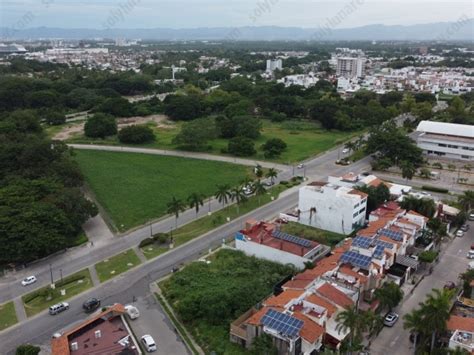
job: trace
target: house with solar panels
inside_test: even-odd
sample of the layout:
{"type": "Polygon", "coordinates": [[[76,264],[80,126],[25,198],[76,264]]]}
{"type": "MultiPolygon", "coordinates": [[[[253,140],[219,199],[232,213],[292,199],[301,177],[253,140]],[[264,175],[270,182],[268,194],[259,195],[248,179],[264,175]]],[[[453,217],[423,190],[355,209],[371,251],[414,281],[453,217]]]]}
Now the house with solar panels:
{"type": "Polygon", "coordinates": [[[351,233],[356,229],[364,225],[366,216],[367,200],[367,194],[349,187],[334,185],[329,183],[319,182],[314,182],[300,188],[299,193],[298,207],[299,213],[299,223],[340,234],[347,235],[351,233]]]}
{"type": "Polygon", "coordinates": [[[246,255],[252,256],[284,264],[291,264],[300,269],[304,268],[307,262],[314,262],[323,257],[330,251],[330,248],[316,242],[285,233],[279,230],[278,226],[275,224],[264,222],[248,221],[246,225],[246,229],[240,231],[235,234],[235,243],[236,249],[243,251],[246,255]]]}

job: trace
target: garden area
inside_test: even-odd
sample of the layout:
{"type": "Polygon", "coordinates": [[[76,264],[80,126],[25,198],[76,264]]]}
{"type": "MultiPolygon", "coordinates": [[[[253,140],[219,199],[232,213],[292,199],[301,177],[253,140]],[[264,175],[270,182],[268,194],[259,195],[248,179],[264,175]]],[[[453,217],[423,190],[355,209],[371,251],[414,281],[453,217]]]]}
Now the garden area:
{"type": "Polygon", "coordinates": [[[17,319],[13,301],[11,301],[0,305],[0,331],[9,327],[17,323],[17,319]]]}
{"type": "Polygon", "coordinates": [[[27,316],[30,317],[42,311],[52,305],[66,300],[85,291],[93,286],[90,274],[88,268],[80,271],[55,282],[55,289],[51,289],[50,286],[46,286],[30,293],[22,297],[27,316]],[[65,295],[61,295],[61,290],[65,290],[65,295]]]}
{"type": "Polygon", "coordinates": [[[235,186],[246,177],[252,174],[252,168],[228,163],[184,158],[120,152],[85,151],[75,150],[75,157],[88,184],[102,208],[106,211],[116,229],[122,232],[166,214],[167,204],[173,196],[184,200],[192,193],[198,193],[208,197],[215,193],[216,185],[227,184],[231,186],[235,186]]]}
{"type": "Polygon", "coordinates": [[[323,230],[313,227],[294,222],[290,222],[287,224],[282,224],[281,229],[283,232],[297,236],[303,238],[316,241],[316,242],[333,247],[345,238],[347,237],[344,235],[328,231],[323,230]]]}
{"type": "Polygon", "coordinates": [[[106,281],[122,273],[127,271],[141,263],[140,259],[132,249],[131,249],[119,254],[95,264],[95,268],[100,282],[106,281]]]}
{"type": "Polygon", "coordinates": [[[174,274],[168,279],[160,283],[163,294],[174,310],[177,315],[197,342],[201,346],[205,353],[230,354],[244,354],[249,352],[229,341],[229,331],[230,323],[264,298],[272,293],[274,285],[293,272],[295,271],[290,267],[252,257],[245,256],[242,252],[226,249],[219,251],[209,258],[210,263],[198,262],[193,262],[180,271],[174,274]]]}

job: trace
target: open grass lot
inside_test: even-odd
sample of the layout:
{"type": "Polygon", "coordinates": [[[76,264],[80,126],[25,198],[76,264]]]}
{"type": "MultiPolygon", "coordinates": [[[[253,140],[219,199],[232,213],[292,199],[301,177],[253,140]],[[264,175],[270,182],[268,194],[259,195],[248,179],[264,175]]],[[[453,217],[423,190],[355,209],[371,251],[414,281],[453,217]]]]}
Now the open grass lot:
{"type": "Polygon", "coordinates": [[[283,232],[311,240],[317,241],[319,243],[327,245],[333,247],[346,237],[344,235],[332,232],[326,231],[316,228],[308,226],[293,222],[289,222],[288,224],[283,224],[281,228],[283,232]]]}
{"type": "Polygon", "coordinates": [[[120,231],[124,231],[167,213],[167,204],[173,196],[184,200],[193,192],[201,193],[208,197],[214,195],[217,184],[228,184],[233,186],[239,183],[247,174],[251,174],[251,168],[228,163],[133,153],[90,151],[76,150],[75,158],[96,198],[120,231]]]}
{"type": "MultiPolygon", "coordinates": [[[[260,148],[261,145],[271,138],[281,138],[287,145],[287,150],[279,157],[271,160],[276,162],[285,163],[290,163],[300,161],[319,154],[360,134],[360,132],[351,132],[329,131],[322,129],[318,123],[307,121],[288,121],[280,123],[272,122],[268,120],[262,120],[263,127],[261,137],[255,141],[255,146],[257,150],[257,154],[251,158],[259,160],[266,160],[260,148]]],[[[153,143],[142,145],[143,147],[163,149],[177,149],[178,147],[172,143],[173,138],[180,132],[181,123],[170,122],[166,124],[159,125],[149,124],[156,134],[156,141],[153,143]]],[[[116,137],[110,137],[106,139],[92,139],[86,138],[81,135],[69,140],[70,142],[79,143],[109,144],[114,145],[120,144],[116,137]]],[[[214,139],[208,143],[213,148],[206,152],[214,154],[222,155],[221,150],[227,147],[228,140],[224,139],[214,139]]]]}
{"type": "Polygon", "coordinates": [[[95,266],[99,280],[103,282],[116,276],[140,264],[141,262],[135,252],[131,248],[129,250],[98,263],[95,266]]]}
{"type": "Polygon", "coordinates": [[[85,269],[64,278],[62,282],[58,279],[55,285],[57,287],[53,290],[48,286],[36,290],[22,297],[22,298],[27,316],[30,317],[42,311],[52,305],[66,300],[74,296],[83,292],[92,287],[92,282],[89,271],[88,269],[85,269]],[[63,297],[59,291],[65,289],[66,293],[63,297]]]}
{"type": "Polygon", "coordinates": [[[17,323],[17,318],[15,310],[13,301],[10,301],[10,302],[3,304],[0,305],[0,331],[9,327],[17,323]]]}
{"type": "Polygon", "coordinates": [[[211,263],[193,262],[180,271],[174,274],[168,279],[160,283],[161,290],[177,316],[206,354],[212,353],[221,354],[248,354],[248,351],[229,341],[229,331],[230,323],[271,293],[274,285],[294,271],[287,266],[251,257],[245,256],[242,252],[226,249],[219,251],[210,258],[211,263]]]}

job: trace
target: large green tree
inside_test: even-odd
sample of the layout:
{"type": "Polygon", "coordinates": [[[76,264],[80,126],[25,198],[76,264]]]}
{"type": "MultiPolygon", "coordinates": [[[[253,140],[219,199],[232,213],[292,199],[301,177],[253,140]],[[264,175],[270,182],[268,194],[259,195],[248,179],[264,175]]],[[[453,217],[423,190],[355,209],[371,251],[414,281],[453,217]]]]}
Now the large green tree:
{"type": "Polygon", "coordinates": [[[114,117],[110,115],[101,113],[95,113],[92,117],[88,118],[84,126],[84,133],[87,137],[96,138],[103,138],[117,134],[117,125],[116,121],[114,117]]]}
{"type": "Polygon", "coordinates": [[[383,286],[375,290],[374,294],[375,298],[379,301],[381,309],[387,308],[390,311],[400,303],[403,298],[403,292],[398,285],[393,282],[388,282],[383,284],[383,286]]]}

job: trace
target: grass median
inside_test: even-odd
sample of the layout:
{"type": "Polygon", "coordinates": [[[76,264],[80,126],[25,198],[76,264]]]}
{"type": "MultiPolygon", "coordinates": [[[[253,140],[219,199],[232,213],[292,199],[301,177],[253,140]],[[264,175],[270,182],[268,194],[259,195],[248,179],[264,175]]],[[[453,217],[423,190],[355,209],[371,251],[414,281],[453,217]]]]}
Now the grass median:
{"type": "Polygon", "coordinates": [[[122,273],[127,271],[141,263],[140,259],[132,249],[131,249],[119,254],[95,264],[95,268],[100,282],[106,281],[122,273]]]}
{"type": "Polygon", "coordinates": [[[11,301],[4,304],[0,305],[0,331],[9,327],[17,323],[18,322],[17,318],[13,301],[11,301]]]}
{"type": "Polygon", "coordinates": [[[66,300],[85,291],[93,286],[90,274],[88,269],[84,269],[65,278],[55,283],[55,290],[51,289],[50,286],[46,286],[30,293],[22,297],[22,298],[27,316],[30,317],[42,311],[52,305],[66,300]],[[61,290],[65,290],[65,295],[61,295],[61,290]]]}

